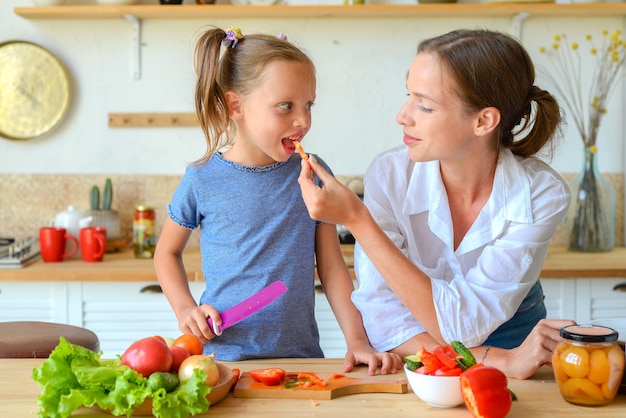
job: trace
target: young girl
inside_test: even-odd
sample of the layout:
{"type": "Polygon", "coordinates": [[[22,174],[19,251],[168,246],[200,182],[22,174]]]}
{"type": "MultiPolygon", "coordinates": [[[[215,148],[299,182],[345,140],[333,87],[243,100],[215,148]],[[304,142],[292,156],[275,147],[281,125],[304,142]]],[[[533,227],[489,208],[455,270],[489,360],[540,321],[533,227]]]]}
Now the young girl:
{"type": "Polygon", "coordinates": [[[307,205],[313,218],[344,224],[356,238],[355,263],[359,286],[352,299],[362,314],[370,342],[376,348],[404,355],[459,339],[470,348],[479,361],[499,368],[511,377],[526,378],[551,359],[552,350],[560,339],[559,329],[574,322],[566,320],[547,320],[539,276],[549,242],[565,215],[570,199],[568,187],[558,174],[534,155],[550,143],[560,123],[560,108],[552,95],[535,85],[534,65],[521,43],[506,34],[485,30],[458,30],[421,42],[407,78],[408,99],[397,115],[397,122],[403,126],[403,145],[377,156],[365,175],[365,206],[310,158],[303,166],[300,182],[307,205]],[[323,181],[323,189],[312,182],[311,170],[323,181]]]}
{"type": "Polygon", "coordinates": [[[401,368],[400,356],[376,352],[367,339],[359,312],[349,298],[354,286],[342,257],[335,224],[316,222],[309,217],[297,182],[301,158],[295,151],[295,142],[303,139],[311,127],[311,111],[316,95],[315,67],[309,57],[283,37],[260,35],[242,35],[240,29],[232,28],[226,32],[220,29],[209,29],[198,39],[195,54],[197,76],[196,111],[208,144],[206,154],[187,169],[168,207],[169,215],[157,245],[154,262],[159,281],[177,317],[181,331],[199,336],[205,343],[205,353],[215,352],[217,359],[231,361],[259,358],[297,357],[323,357],[314,312],[314,273],[316,266],[321,282],[347,342],[346,370],[359,363],[369,364],[370,374],[381,364],[381,373],[394,372],[401,368]],[[217,325],[221,324],[220,312],[240,302],[276,280],[282,280],[289,290],[260,312],[229,328],[217,337],[206,324],[209,317],[217,325]],[[182,259],[182,254],[191,232],[199,226],[203,269],[206,287],[198,305],[189,290],[182,259]]]}

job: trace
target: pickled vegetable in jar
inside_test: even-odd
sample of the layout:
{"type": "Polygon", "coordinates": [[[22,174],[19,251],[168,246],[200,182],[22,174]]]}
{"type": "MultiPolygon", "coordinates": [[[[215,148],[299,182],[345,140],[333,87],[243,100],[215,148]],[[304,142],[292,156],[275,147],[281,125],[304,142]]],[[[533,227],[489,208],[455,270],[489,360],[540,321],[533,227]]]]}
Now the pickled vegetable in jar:
{"type": "Polygon", "coordinates": [[[620,386],[625,364],[625,357],[624,353],[617,343],[618,333],[611,328],[594,325],[572,325],[561,329],[560,334],[563,339],[557,346],[552,355],[552,362],[555,379],[562,397],[568,402],[579,405],[588,406],[599,406],[606,405],[612,402],[620,386]]]}

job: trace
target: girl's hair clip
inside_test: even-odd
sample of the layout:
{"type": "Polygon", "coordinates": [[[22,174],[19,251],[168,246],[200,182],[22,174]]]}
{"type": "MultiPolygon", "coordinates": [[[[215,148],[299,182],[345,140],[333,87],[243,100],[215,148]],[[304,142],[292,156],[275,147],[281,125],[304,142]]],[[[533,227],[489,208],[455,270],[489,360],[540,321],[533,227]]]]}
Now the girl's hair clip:
{"type": "Polygon", "coordinates": [[[282,33],[278,33],[276,36],[276,38],[277,38],[284,41],[288,41],[288,39],[286,35],[282,33]]]}
{"type": "Polygon", "coordinates": [[[226,37],[222,42],[224,46],[234,48],[238,44],[239,40],[243,39],[243,35],[241,29],[234,27],[230,27],[226,32],[226,37]]]}

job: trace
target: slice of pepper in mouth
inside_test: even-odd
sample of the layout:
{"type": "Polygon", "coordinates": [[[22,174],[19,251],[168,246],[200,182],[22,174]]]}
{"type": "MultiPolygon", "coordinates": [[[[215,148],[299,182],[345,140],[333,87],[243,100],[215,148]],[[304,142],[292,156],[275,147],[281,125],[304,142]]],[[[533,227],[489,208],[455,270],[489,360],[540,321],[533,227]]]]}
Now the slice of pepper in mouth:
{"type": "Polygon", "coordinates": [[[298,152],[303,160],[308,160],[308,156],[305,152],[299,141],[293,141],[295,147],[298,152]]]}

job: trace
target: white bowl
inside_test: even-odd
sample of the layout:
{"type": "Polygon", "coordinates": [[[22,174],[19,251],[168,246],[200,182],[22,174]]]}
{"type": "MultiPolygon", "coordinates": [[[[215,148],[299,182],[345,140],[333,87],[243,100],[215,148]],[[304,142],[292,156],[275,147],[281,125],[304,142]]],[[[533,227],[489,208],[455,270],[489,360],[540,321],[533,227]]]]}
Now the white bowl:
{"type": "Polygon", "coordinates": [[[412,390],[421,400],[434,407],[441,408],[449,408],[458,406],[464,403],[461,390],[460,376],[435,376],[420,374],[408,369],[405,364],[404,369],[409,384],[412,390]]]}

